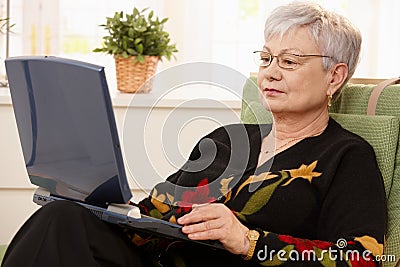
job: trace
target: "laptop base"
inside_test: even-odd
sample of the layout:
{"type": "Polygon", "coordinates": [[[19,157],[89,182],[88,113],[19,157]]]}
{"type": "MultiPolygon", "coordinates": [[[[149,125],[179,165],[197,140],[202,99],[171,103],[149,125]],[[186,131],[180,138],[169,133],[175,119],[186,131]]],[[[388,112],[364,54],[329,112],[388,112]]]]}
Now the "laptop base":
{"type": "MultiPolygon", "coordinates": [[[[195,242],[204,245],[217,249],[225,249],[219,241],[212,240],[198,241],[189,239],[182,231],[182,226],[177,224],[171,223],[167,221],[140,214],[139,208],[135,206],[127,204],[110,204],[107,209],[80,202],[72,201],[85,207],[100,219],[109,223],[116,224],[122,227],[138,231],[143,233],[152,234],[166,238],[191,242],[195,242]]],[[[38,187],[35,192],[32,200],[39,205],[43,206],[53,201],[61,200],[66,201],[70,201],[56,196],[52,196],[48,190],[40,187],[38,187]]]]}

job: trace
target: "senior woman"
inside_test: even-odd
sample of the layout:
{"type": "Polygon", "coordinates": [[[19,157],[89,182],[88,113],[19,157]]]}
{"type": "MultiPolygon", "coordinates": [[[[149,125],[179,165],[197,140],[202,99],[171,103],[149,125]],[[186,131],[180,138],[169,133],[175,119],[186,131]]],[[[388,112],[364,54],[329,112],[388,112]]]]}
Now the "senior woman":
{"type": "Polygon", "coordinates": [[[299,265],[328,266],[375,266],[374,257],[383,253],[384,236],[386,224],[385,194],[381,175],[371,146],[358,136],[345,130],[329,116],[328,109],[331,100],[354,73],[360,52],[361,34],[345,17],[327,11],[313,3],[293,3],[275,9],[266,21],[264,46],[257,52],[260,62],[258,85],[264,106],[272,112],[274,123],[270,125],[231,125],[217,129],[198,142],[186,164],[163,183],[157,185],[148,197],[138,204],[143,213],[183,225],[182,231],[192,240],[218,240],[226,250],[213,249],[196,243],[164,239],[129,231],[123,232],[102,222],[80,206],[66,202],[49,204],[39,210],[22,228],[14,239],[6,255],[4,266],[12,266],[22,263],[45,266],[98,266],[254,266],[299,265]],[[211,163],[204,168],[197,168],[211,158],[211,163]],[[136,244],[127,243],[126,235],[136,244]],[[32,250],[31,244],[39,244],[32,250]]]}

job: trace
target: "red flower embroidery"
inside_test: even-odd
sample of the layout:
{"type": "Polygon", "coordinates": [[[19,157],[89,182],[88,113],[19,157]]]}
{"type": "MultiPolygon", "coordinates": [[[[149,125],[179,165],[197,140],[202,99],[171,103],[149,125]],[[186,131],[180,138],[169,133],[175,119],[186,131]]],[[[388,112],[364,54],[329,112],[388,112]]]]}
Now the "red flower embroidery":
{"type": "Polygon", "coordinates": [[[183,212],[182,211],[186,213],[190,211],[193,204],[201,204],[208,203],[212,202],[216,200],[214,197],[210,197],[209,194],[210,192],[208,184],[208,179],[206,178],[201,181],[200,181],[195,190],[196,191],[191,191],[189,190],[182,193],[182,201],[178,202],[179,209],[176,211],[179,213],[183,212]]]}
{"type": "Polygon", "coordinates": [[[375,262],[373,257],[368,257],[369,259],[369,261],[365,260],[362,255],[362,253],[360,253],[360,255],[359,260],[355,259],[352,259],[350,260],[351,264],[352,267],[373,267],[377,266],[375,262]]]}
{"type": "MultiPolygon", "coordinates": [[[[359,253],[358,258],[356,254],[353,258],[351,252],[349,255],[349,259],[352,267],[373,267],[377,266],[375,260],[375,259],[372,254],[367,254],[363,255],[363,253],[359,253]]],[[[349,241],[348,245],[350,243],[349,241]]],[[[353,244],[355,244],[354,241],[353,244]]]]}
{"type": "MultiPolygon", "coordinates": [[[[305,239],[295,238],[291,236],[285,235],[279,235],[278,237],[281,241],[286,243],[295,245],[296,250],[301,253],[304,251],[307,251],[314,250],[314,247],[324,250],[326,250],[333,246],[333,243],[325,241],[313,240],[309,240],[305,239]]],[[[308,254],[305,255],[309,256],[308,254]]]]}

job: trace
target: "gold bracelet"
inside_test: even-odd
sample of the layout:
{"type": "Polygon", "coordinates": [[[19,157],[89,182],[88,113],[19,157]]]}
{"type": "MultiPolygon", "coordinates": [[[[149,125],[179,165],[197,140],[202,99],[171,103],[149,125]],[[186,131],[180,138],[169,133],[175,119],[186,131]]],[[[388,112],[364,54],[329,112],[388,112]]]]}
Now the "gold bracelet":
{"type": "Polygon", "coordinates": [[[258,231],[254,230],[249,230],[246,234],[246,236],[249,240],[249,249],[246,256],[243,257],[244,260],[250,260],[253,256],[254,254],[257,241],[260,235],[258,231]]]}

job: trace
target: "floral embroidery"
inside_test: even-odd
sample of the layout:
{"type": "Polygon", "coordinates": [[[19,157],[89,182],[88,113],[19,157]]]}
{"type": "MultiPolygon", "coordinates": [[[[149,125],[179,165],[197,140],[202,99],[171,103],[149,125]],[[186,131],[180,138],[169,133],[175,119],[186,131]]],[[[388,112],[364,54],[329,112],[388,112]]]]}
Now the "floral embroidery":
{"type": "Polygon", "coordinates": [[[175,216],[174,215],[170,217],[169,222],[176,224],[177,224],[177,221],[175,216]]]}
{"type": "Polygon", "coordinates": [[[156,209],[152,209],[149,214],[151,217],[161,219],[163,216],[160,211],[156,209]]]}
{"type": "Polygon", "coordinates": [[[334,245],[330,242],[315,240],[311,240],[295,238],[291,236],[283,235],[279,235],[278,237],[281,241],[286,243],[287,244],[291,244],[295,245],[297,251],[300,252],[312,250],[314,250],[314,247],[325,250],[334,245]]]}
{"type": "MultiPolygon", "coordinates": [[[[151,197],[151,202],[154,206],[159,212],[164,213],[168,212],[170,210],[170,206],[166,204],[165,203],[167,198],[165,194],[161,194],[157,195],[158,193],[156,188],[154,188],[153,193],[151,197]]],[[[173,197],[167,193],[167,195],[169,195],[168,199],[169,203],[172,203],[173,199],[173,197]]]]}
{"type": "MultiPolygon", "coordinates": [[[[359,257],[350,257],[349,262],[348,260],[348,265],[352,267],[375,267],[377,266],[375,260],[375,259],[372,255],[368,253],[367,254],[363,253],[365,254],[359,257]]],[[[349,242],[348,243],[349,245],[349,242]]]]}
{"type": "MultiPolygon", "coordinates": [[[[317,240],[311,240],[295,238],[291,236],[285,235],[277,235],[278,239],[286,244],[292,244],[295,246],[294,249],[303,255],[307,256],[304,260],[311,260],[309,257],[313,254],[302,252],[307,252],[314,251],[317,256],[318,260],[325,266],[336,266],[327,257],[326,251],[336,246],[336,245],[330,242],[317,240]]],[[[375,266],[374,259],[371,255],[368,255],[368,259],[364,258],[356,257],[352,257],[348,258],[348,265],[354,267],[360,267],[375,266]]],[[[370,245],[378,247],[382,247],[382,251],[384,246],[380,244],[373,238],[368,236],[364,236],[360,238],[356,238],[353,240],[360,242],[364,248],[372,247],[370,245]]],[[[352,240],[347,241],[347,245],[353,245],[356,243],[352,240]]]]}
{"type": "Polygon", "coordinates": [[[147,241],[147,239],[142,238],[140,235],[136,234],[134,234],[132,238],[131,239],[131,240],[135,245],[140,246],[144,245],[147,241]]]}
{"type": "Polygon", "coordinates": [[[281,172],[281,175],[279,179],[271,184],[267,186],[265,186],[258,190],[253,193],[250,198],[240,212],[235,213],[238,217],[240,219],[244,222],[248,221],[247,220],[246,216],[251,215],[262,209],[268,202],[275,190],[282,182],[287,176],[286,172],[281,172]]]}
{"type": "Polygon", "coordinates": [[[182,193],[182,201],[178,201],[178,213],[181,213],[182,211],[186,213],[190,211],[193,204],[199,204],[215,202],[216,198],[209,196],[210,190],[209,191],[208,179],[206,178],[201,181],[200,181],[195,190],[196,191],[191,191],[189,190],[182,193]]]}
{"type": "Polygon", "coordinates": [[[150,213],[147,206],[144,205],[139,203],[138,205],[140,208],[142,214],[149,215],[150,213]]]}
{"type": "Polygon", "coordinates": [[[232,195],[232,191],[229,191],[227,194],[225,199],[223,203],[225,204],[229,201],[230,201],[232,195]]]}
{"type": "MultiPolygon", "coordinates": [[[[249,216],[257,216],[257,212],[267,205],[269,201],[279,187],[283,189],[296,179],[301,178],[307,180],[311,185],[313,178],[322,176],[322,173],[315,171],[318,162],[317,160],[308,165],[302,164],[298,169],[284,170],[277,172],[267,172],[247,177],[243,183],[235,185],[230,185],[234,177],[221,179],[219,191],[225,197],[224,204],[234,200],[238,195],[246,187],[251,194],[242,207],[231,211],[243,222],[251,222],[249,216]],[[254,188],[249,187],[254,184],[254,188]]],[[[150,202],[154,208],[150,210],[149,214],[154,217],[163,219],[176,224],[176,219],[185,213],[190,212],[193,204],[197,204],[208,203],[216,201],[215,196],[211,196],[209,187],[208,178],[203,178],[194,189],[185,191],[179,196],[173,196],[167,192],[160,192],[154,189],[150,198],[150,202]]],[[[281,235],[273,234],[267,237],[266,231],[263,238],[268,238],[271,243],[276,245],[278,249],[286,252],[286,255],[291,255],[291,251],[296,251],[301,255],[305,256],[304,260],[319,260],[320,264],[324,266],[336,266],[334,262],[328,258],[326,251],[331,248],[338,249],[335,243],[325,241],[296,238],[288,235],[281,235]]],[[[348,248],[356,248],[357,243],[361,244],[364,248],[370,250],[374,256],[383,254],[383,245],[379,244],[376,239],[368,236],[363,236],[347,241],[348,248]]],[[[137,244],[146,245],[152,243],[152,245],[158,247],[161,243],[154,237],[142,238],[139,236],[133,236],[132,241],[137,244]]],[[[271,258],[259,264],[266,266],[278,266],[284,264],[286,260],[292,260],[290,257],[283,260],[275,253],[271,258]]],[[[370,261],[367,262],[362,259],[350,259],[346,260],[347,264],[354,267],[363,266],[374,266],[373,256],[369,255],[370,261]]],[[[149,209],[142,207],[146,213],[149,209]]],[[[340,250],[341,255],[347,251],[340,250]]]]}
{"type": "Polygon", "coordinates": [[[229,187],[229,184],[234,177],[230,177],[230,178],[221,179],[220,185],[221,184],[220,192],[225,196],[232,191],[231,190],[229,187]]]}
{"type": "Polygon", "coordinates": [[[262,173],[256,176],[257,175],[253,175],[248,178],[244,183],[242,183],[240,187],[239,187],[235,196],[247,185],[253,183],[261,182],[266,180],[278,177],[278,175],[274,174],[269,173],[271,172],[265,172],[267,173],[262,173]]]}
{"type": "Polygon", "coordinates": [[[309,181],[311,183],[313,178],[318,177],[323,173],[315,172],[314,171],[318,161],[317,160],[307,166],[307,165],[302,164],[299,169],[288,170],[290,174],[291,178],[284,184],[281,186],[286,186],[288,185],[294,180],[298,178],[302,178],[309,181]]]}
{"type": "Polygon", "coordinates": [[[361,244],[362,246],[370,251],[375,256],[384,254],[383,253],[383,245],[378,243],[378,242],[375,238],[368,236],[364,236],[355,238],[353,239],[361,244]]]}
{"type": "Polygon", "coordinates": [[[297,169],[290,170],[286,170],[275,173],[268,172],[257,175],[250,176],[246,181],[241,184],[236,192],[235,198],[241,190],[246,186],[250,184],[269,180],[273,180],[269,185],[264,186],[252,193],[250,198],[240,212],[236,212],[236,214],[243,223],[247,221],[246,215],[247,216],[254,214],[263,208],[267,204],[277,188],[281,186],[285,186],[289,185],[292,181],[298,178],[302,178],[308,180],[311,184],[312,178],[322,175],[322,173],[314,172],[316,166],[318,161],[317,160],[307,166],[303,164],[297,169]]]}
{"type": "Polygon", "coordinates": [[[229,189],[229,184],[232,180],[235,177],[232,177],[228,178],[222,179],[220,183],[221,185],[220,191],[225,198],[224,203],[226,203],[230,200],[232,195],[232,191],[230,187],[229,189]]]}

